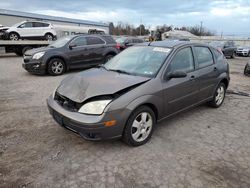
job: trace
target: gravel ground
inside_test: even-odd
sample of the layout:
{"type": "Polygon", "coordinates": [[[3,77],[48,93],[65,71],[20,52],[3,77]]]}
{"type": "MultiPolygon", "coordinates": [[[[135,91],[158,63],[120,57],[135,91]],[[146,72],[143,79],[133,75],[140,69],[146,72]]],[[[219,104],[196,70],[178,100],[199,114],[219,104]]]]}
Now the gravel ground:
{"type": "MultiPolygon", "coordinates": [[[[77,73],[73,72],[57,77],[31,75],[21,68],[22,58],[13,56],[1,55],[0,60],[0,164],[0,187],[114,187],[192,187],[215,187],[250,188],[250,97],[228,94],[222,107],[218,109],[213,109],[206,106],[200,106],[160,123],[149,143],[137,148],[128,147],[120,141],[92,142],[86,141],[74,134],[58,126],[49,114],[46,105],[46,99],[65,76],[77,73]]],[[[242,74],[244,66],[250,58],[238,57],[228,60],[231,68],[231,78],[230,89],[250,93],[250,77],[246,77],[242,74]]]]}

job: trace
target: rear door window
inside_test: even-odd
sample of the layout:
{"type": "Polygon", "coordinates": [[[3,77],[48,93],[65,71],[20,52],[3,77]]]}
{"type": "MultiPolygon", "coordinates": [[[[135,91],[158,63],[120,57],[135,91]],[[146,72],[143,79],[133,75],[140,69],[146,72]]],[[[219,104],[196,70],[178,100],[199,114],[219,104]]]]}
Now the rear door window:
{"type": "Polygon", "coordinates": [[[209,48],[207,47],[194,47],[195,52],[198,64],[198,67],[201,68],[206,67],[213,64],[213,57],[211,52],[209,48]]]}
{"type": "Polygon", "coordinates": [[[179,71],[190,72],[194,70],[194,62],[193,55],[192,51],[190,47],[188,47],[183,49],[182,49],[178,51],[174,57],[171,62],[171,71],[179,71]]]}
{"type": "Polygon", "coordinates": [[[101,44],[105,44],[105,42],[101,39],[97,37],[87,37],[87,45],[92,45],[101,44]]]}

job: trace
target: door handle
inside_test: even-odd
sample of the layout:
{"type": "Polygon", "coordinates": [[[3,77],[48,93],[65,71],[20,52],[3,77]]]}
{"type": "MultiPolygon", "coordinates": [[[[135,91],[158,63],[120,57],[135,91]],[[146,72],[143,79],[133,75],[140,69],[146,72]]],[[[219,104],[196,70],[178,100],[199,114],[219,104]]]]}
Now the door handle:
{"type": "Polygon", "coordinates": [[[214,71],[217,71],[217,67],[214,67],[214,71]]]}

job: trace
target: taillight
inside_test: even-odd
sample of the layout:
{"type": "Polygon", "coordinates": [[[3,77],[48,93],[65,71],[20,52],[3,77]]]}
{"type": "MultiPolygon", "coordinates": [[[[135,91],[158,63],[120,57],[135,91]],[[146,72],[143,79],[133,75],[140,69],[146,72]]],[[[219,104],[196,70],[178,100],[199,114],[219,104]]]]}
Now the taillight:
{"type": "Polygon", "coordinates": [[[121,45],[118,43],[117,42],[116,47],[119,51],[121,49],[121,45]]]}

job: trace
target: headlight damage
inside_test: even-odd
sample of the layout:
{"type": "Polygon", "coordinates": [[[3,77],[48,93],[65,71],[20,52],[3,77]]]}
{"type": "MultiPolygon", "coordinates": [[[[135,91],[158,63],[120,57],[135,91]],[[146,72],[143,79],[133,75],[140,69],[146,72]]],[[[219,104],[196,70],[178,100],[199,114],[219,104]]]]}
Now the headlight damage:
{"type": "Polygon", "coordinates": [[[85,104],[80,108],[78,112],[86,114],[101,115],[106,107],[111,101],[112,100],[100,100],[96,101],[92,101],[85,104]]]}

